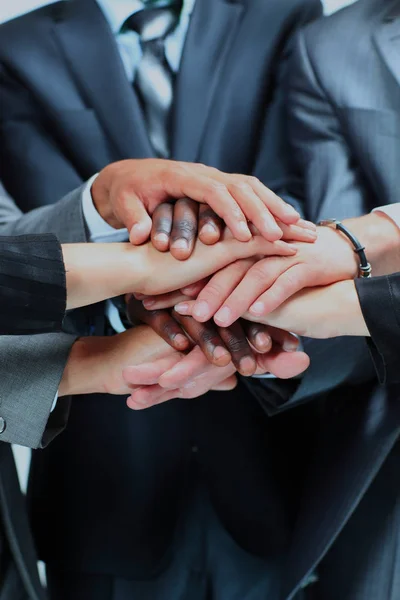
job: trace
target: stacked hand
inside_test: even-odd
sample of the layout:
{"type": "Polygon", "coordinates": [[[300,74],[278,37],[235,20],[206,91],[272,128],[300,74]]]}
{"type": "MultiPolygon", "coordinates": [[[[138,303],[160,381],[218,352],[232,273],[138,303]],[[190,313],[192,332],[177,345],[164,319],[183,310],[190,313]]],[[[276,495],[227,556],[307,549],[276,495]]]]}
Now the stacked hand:
{"type": "MultiPolygon", "coordinates": [[[[265,257],[294,257],[298,251],[292,241],[308,246],[316,239],[315,227],[299,218],[297,213],[255,179],[237,175],[228,175],[204,166],[153,160],[125,161],[106,168],[95,181],[92,188],[93,203],[102,217],[113,227],[128,227],[132,246],[125,245],[123,267],[115,268],[114,276],[120,287],[113,287],[114,295],[135,291],[138,299],[156,294],[164,302],[179,289],[201,290],[207,279],[223,275],[225,269],[234,266],[247,267],[265,257]]],[[[163,341],[145,329],[137,328],[112,338],[83,339],[75,348],[76,357],[89,363],[91,372],[97,374],[96,383],[76,384],[79,378],[73,368],[74,355],[64,377],[62,387],[63,393],[98,391],[99,387],[110,393],[125,393],[132,391],[129,406],[138,408],[161,402],[177,396],[192,397],[211,389],[229,389],[235,385],[235,372],[247,375],[270,372],[282,378],[295,376],[308,367],[308,357],[302,353],[295,353],[298,341],[291,334],[237,317],[223,327],[164,309],[147,311],[140,300],[129,298],[129,315],[131,320],[149,324],[172,348],[167,352],[163,341]],[[143,330],[153,352],[146,362],[143,344],[143,330]],[[126,366],[122,380],[121,366],[126,366]]]]}

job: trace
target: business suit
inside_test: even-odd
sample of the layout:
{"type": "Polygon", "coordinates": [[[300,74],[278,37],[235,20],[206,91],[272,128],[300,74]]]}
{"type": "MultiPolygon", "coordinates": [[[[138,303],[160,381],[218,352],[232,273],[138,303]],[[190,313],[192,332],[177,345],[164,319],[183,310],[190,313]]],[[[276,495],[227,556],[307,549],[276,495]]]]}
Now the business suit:
{"type": "MultiPolygon", "coordinates": [[[[46,425],[58,385],[56,379],[57,375],[54,361],[49,361],[49,352],[52,348],[53,336],[22,337],[22,334],[43,333],[60,330],[65,313],[66,297],[65,272],[60,245],[55,236],[46,234],[41,236],[37,235],[0,238],[0,283],[1,287],[0,348],[1,394],[0,417],[0,442],[9,442],[24,444],[34,436],[43,442],[46,425]],[[28,390],[32,394],[28,405],[19,397],[22,390],[24,397],[28,390]],[[43,370],[44,360],[49,366],[48,376],[43,370]],[[47,411],[46,421],[40,418],[47,411]]],[[[21,493],[10,444],[0,443],[0,599],[5,600],[43,600],[44,594],[38,577],[34,547],[29,527],[24,500],[21,493]]],[[[46,436],[47,441],[55,435],[56,431],[50,424],[46,436]]]]}
{"type": "MultiPolygon", "coordinates": [[[[374,206],[398,202],[400,148],[399,139],[400,73],[399,69],[400,3],[363,0],[306,29],[299,37],[290,79],[289,124],[293,155],[297,159],[296,169],[303,182],[297,193],[307,199],[308,217],[314,220],[329,217],[343,218],[368,213],[374,206]]],[[[338,391],[326,399],[320,423],[320,436],[298,520],[291,556],[291,575],[287,581],[287,591],[313,565],[319,565],[319,581],[314,588],[312,598],[327,600],[340,598],[344,600],[395,599],[400,598],[398,554],[399,447],[400,419],[397,386],[378,387],[371,364],[361,361],[360,384],[338,391]]],[[[359,344],[346,339],[345,357],[352,362],[359,344]]],[[[333,348],[330,342],[322,342],[312,345],[315,351],[333,348]]]]}
{"type": "MultiPolygon", "coordinates": [[[[286,510],[283,487],[294,485],[284,468],[285,452],[277,451],[279,424],[266,422],[262,408],[241,387],[228,395],[213,393],[189,404],[178,400],[142,413],[127,414],[124,400],[97,396],[74,401],[68,430],[49,450],[34,458],[31,481],[33,523],[41,556],[55,568],[117,575],[126,578],[151,578],[167,565],[176,526],[196,482],[204,479],[218,516],[237,544],[249,552],[267,558],[280,556],[286,546],[292,514],[286,510]],[[63,521],[57,530],[52,526],[62,506],[63,521]],[[90,444],[87,444],[88,418],[91,423],[90,444]],[[163,511],[154,500],[162,495],[163,511]],[[85,451],[77,456],[77,442],[85,451]]],[[[1,27],[0,56],[1,67],[0,84],[4,102],[0,139],[2,151],[0,167],[6,185],[24,212],[68,191],[109,162],[129,157],[147,157],[153,155],[138,98],[127,81],[113,36],[94,0],[71,1],[48,6],[1,27]],[[23,165],[24,177],[15,177],[23,165]],[[50,77],[58,85],[48,86],[50,77]]],[[[276,190],[286,192],[287,178],[282,91],[277,84],[282,80],[295,28],[320,14],[319,1],[306,1],[236,2],[208,0],[195,3],[176,85],[173,113],[172,158],[207,163],[226,171],[252,173],[276,190]]],[[[85,327],[98,325],[99,319],[92,312],[85,327]]],[[[209,583],[196,581],[196,589],[202,590],[209,583]]],[[[288,492],[288,504],[293,504],[294,495],[288,492]]]]}
{"type": "Polygon", "coordinates": [[[373,278],[369,280],[360,280],[356,282],[356,287],[362,312],[371,337],[368,341],[379,379],[382,384],[400,383],[399,370],[399,357],[400,347],[398,314],[400,303],[400,273],[395,273],[390,275],[373,278]]]}

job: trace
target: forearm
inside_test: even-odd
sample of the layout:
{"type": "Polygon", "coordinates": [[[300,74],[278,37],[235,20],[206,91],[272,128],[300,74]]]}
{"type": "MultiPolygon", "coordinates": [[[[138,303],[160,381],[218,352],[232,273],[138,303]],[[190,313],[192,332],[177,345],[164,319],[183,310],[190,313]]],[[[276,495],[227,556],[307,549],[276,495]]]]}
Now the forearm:
{"type": "Polygon", "coordinates": [[[395,272],[400,271],[400,230],[393,220],[383,213],[378,212],[366,215],[362,217],[352,219],[348,219],[343,222],[365,247],[366,255],[372,267],[372,275],[375,276],[389,274],[395,272]]]}
{"type": "Polygon", "coordinates": [[[72,309],[98,302],[130,292],[140,291],[145,274],[143,266],[143,249],[134,247],[128,243],[117,243],[113,244],[67,244],[62,246],[64,260],[66,272],[67,290],[67,308],[72,309]]]}
{"type": "Polygon", "coordinates": [[[325,287],[305,289],[293,296],[277,309],[264,317],[256,318],[249,313],[244,316],[250,320],[259,322],[292,332],[302,336],[320,339],[324,339],[342,336],[369,336],[369,332],[364,320],[353,281],[343,281],[325,287]]]}

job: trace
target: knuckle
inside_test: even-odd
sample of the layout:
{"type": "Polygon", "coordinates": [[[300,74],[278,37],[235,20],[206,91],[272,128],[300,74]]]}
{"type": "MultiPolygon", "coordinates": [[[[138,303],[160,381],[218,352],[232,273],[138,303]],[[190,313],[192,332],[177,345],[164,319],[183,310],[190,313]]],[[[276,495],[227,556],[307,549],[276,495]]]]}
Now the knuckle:
{"type": "Polygon", "coordinates": [[[209,344],[216,345],[218,344],[218,337],[215,331],[211,328],[203,328],[200,333],[199,337],[204,344],[209,345],[209,344]]]}
{"type": "Polygon", "coordinates": [[[249,193],[253,190],[252,189],[251,185],[245,180],[239,180],[232,183],[230,187],[233,192],[238,191],[236,192],[249,193]]]}
{"type": "Polygon", "coordinates": [[[177,334],[178,326],[176,322],[171,319],[169,319],[164,321],[164,322],[160,324],[160,330],[165,336],[169,338],[173,338],[177,334]]]}
{"type": "Polygon", "coordinates": [[[183,234],[189,237],[195,234],[197,227],[196,221],[189,219],[183,219],[178,221],[175,225],[174,238],[179,237],[183,234]]]}
{"type": "Polygon", "coordinates": [[[259,283],[263,283],[266,281],[268,270],[267,263],[262,261],[259,261],[261,262],[255,264],[251,269],[251,277],[255,282],[259,283]]]}
{"type": "Polygon", "coordinates": [[[260,185],[260,184],[262,185],[260,180],[257,177],[253,176],[247,176],[246,180],[251,187],[260,185]]]}

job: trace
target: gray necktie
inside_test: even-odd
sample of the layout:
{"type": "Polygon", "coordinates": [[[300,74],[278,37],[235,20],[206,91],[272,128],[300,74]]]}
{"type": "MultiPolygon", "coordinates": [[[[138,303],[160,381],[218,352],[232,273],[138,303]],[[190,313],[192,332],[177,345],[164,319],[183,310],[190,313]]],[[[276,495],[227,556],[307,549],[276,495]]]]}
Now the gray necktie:
{"type": "Polygon", "coordinates": [[[139,34],[143,55],[137,69],[134,83],[137,91],[142,101],[150,139],[153,147],[158,156],[165,158],[169,157],[169,120],[173,97],[173,91],[174,75],[165,57],[165,38],[177,25],[179,18],[179,7],[175,3],[174,6],[165,8],[143,9],[131,16],[126,22],[126,26],[139,34]]]}

